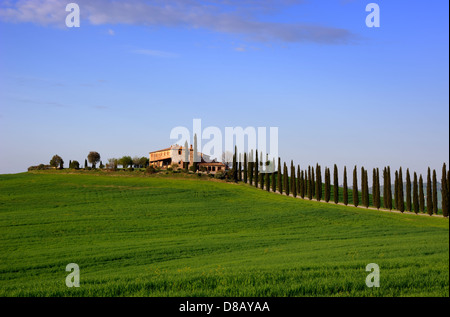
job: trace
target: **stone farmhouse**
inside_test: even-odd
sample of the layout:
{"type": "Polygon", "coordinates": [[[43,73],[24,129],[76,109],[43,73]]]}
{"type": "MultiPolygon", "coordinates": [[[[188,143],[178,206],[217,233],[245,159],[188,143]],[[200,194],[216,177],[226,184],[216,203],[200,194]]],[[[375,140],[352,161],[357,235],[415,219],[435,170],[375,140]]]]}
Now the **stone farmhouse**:
{"type": "MultiPolygon", "coordinates": [[[[149,164],[160,168],[165,169],[172,166],[173,164],[177,164],[181,169],[184,165],[185,157],[185,148],[182,146],[176,144],[171,146],[171,147],[149,153],[149,164]]],[[[224,163],[218,162],[211,160],[209,156],[202,153],[198,153],[201,159],[198,165],[199,170],[204,170],[212,174],[214,174],[219,171],[226,172],[227,167],[224,163]]],[[[189,151],[189,163],[188,167],[193,166],[194,158],[194,152],[191,144],[189,151]]]]}

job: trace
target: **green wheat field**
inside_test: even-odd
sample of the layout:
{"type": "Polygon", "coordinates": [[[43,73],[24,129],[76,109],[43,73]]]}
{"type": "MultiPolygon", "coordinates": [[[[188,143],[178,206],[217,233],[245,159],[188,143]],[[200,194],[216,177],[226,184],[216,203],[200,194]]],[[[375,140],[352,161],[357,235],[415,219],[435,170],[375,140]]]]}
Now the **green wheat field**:
{"type": "Polygon", "coordinates": [[[449,296],[449,220],[444,218],[384,212],[298,199],[268,192],[243,184],[234,184],[210,180],[193,175],[136,176],[100,173],[35,172],[0,176],[0,296],[98,296],[219,297],[388,296],[449,296]],[[380,288],[366,287],[366,266],[371,262],[380,266],[380,288]],[[65,269],[70,262],[80,266],[80,287],[67,288],[65,281],[68,274],[65,269]]]}

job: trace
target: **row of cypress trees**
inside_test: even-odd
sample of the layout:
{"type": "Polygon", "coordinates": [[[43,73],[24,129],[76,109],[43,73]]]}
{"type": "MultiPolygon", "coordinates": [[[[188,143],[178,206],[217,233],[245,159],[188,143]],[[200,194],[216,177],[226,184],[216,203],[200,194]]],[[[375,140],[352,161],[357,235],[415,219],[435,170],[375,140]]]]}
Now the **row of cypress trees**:
{"type": "MultiPolygon", "coordinates": [[[[349,204],[349,192],[347,176],[347,167],[344,167],[342,188],[339,184],[339,173],[337,165],[334,165],[333,178],[333,184],[331,184],[331,172],[329,167],[324,169],[325,175],[322,179],[322,167],[318,164],[314,167],[309,165],[307,169],[302,170],[299,164],[296,168],[292,160],[289,167],[278,158],[278,170],[264,170],[266,166],[269,166],[269,162],[258,158],[258,150],[253,160],[253,153],[243,155],[243,165],[235,147],[232,172],[234,182],[241,181],[270,192],[275,192],[305,199],[330,202],[332,191],[334,204],[341,202],[345,205],[349,204]]],[[[403,172],[402,168],[395,172],[394,189],[392,189],[391,169],[388,165],[382,170],[383,186],[382,190],[380,184],[380,169],[374,168],[372,172],[372,192],[370,196],[369,187],[368,170],[361,166],[361,182],[359,191],[357,166],[353,170],[352,197],[353,205],[357,207],[361,204],[367,208],[371,207],[419,213],[438,214],[437,179],[436,170],[428,169],[426,188],[424,193],[424,181],[422,176],[414,172],[412,179],[408,168],[406,172],[406,184],[403,183],[403,172]]],[[[449,206],[449,184],[450,176],[445,163],[442,168],[441,188],[442,196],[442,214],[448,218],[449,206]]]]}

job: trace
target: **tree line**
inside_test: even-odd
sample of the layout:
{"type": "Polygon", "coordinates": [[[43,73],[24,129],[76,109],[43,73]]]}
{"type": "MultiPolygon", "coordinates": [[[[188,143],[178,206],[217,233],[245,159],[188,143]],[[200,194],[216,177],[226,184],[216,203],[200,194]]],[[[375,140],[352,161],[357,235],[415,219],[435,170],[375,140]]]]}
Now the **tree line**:
{"type": "Polygon", "coordinates": [[[427,213],[430,215],[442,213],[443,217],[448,217],[449,209],[449,184],[450,176],[445,163],[442,168],[441,179],[442,208],[438,209],[438,179],[436,170],[428,169],[425,185],[423,176],[407,169],[405,178],[401,167],[392,174],[390,166],[385,167],[381,172],[379,168],[372,169],[372,176],[371,193],[369,185],[369,171],[362,167],[358,170],[357,166],[353,167],[351,190],[349,190],[347,167],[343,168],[343,185],[339,185],[339,172],[336,163],[332,170],[327,167],[323,168],[318,164],[302,169],[299,165],[295,166],[292,160],[289,164],[278,159],[278,170],[265,169],[271,162],[262,159],[257,150],[254,157],[252,152],[243,154],[243,161],[235,146],[231,171],[233,182],[243,182],[261,189],[268,191],[311,200],[339,203],[346,205],[362,206],[367,208],[372,207],[378,209],[397,210],[403,212],[427,213]],[[394,182],[392,182],[392,175],[394,175],[394,182]]]}
{"type": "MultiPolygon", "coordinates": [[[[68,168],[73,169],[94,169],[98,168],[102,169],[106,168],[112,170],[116,170],[119,168],[119,164],[123,169],[144,168],[149,167],[149,158],[145,157],[140,157],[136,156],[132,158],[131,156],[124,156],[120,158],[112,158],[108,159],[108,163],[104,165],[101,159],[101,155],[95,151],[91,151],[87,156],[84,161],[84,167],[76,160],[70,160],[69,163],[68,168]]],[[[57,169],[64,169],[64,161],[62,157],[56,154],[51,159],[48,165],[42,164],[36,166],[32,166],[27,169],[29,170],[48,169],[52,168],[57,169]]]]}

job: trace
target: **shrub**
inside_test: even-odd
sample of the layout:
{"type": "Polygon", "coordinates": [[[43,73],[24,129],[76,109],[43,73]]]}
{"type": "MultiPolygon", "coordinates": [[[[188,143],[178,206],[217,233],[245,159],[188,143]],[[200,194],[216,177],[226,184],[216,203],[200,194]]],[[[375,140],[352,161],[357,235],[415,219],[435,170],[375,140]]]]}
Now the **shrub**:
{"type": "Polygon", "coordinates": [[[153,165],[151,165],[146,168],[146,173],[148,174],[152,174],[156,173],[156,170],[153,165]]]}
{"type": "Polygon", "coordinates": [[[225,179],[225,173],[221,171],[217,172],[214,176],[214,178],[219,179],[225,179]]]}

